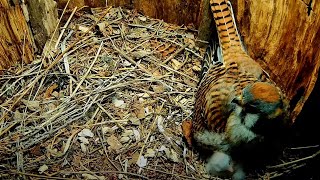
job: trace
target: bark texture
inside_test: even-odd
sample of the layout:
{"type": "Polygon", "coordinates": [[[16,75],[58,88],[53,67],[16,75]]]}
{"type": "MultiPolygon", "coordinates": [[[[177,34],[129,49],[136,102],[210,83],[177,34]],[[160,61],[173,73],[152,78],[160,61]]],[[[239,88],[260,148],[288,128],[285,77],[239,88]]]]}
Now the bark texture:
{"type": "Polygon", "coordinates": [[[8,67],[22,61],[28,63],[32,61],[34,52],[32,36],[24,15],[22,9],[19,4],[16,4],[12,2],[10,3],[6,0],[0,0],[0,70],[8,67]]]}
{"type": "MultiPolygon", "coordinates": [[[[85,6],[93,7],[97,7],[106,6],[106,1],[108,6],[120,6],[128,8],[133,8],[140,12],[144,14],[158,19],[162,19],[166,22],[182,25],[182,24],[187,25],[192,24],[197,27],[199,20],[198,21],[199,15],[200,6],[202,0],[107,0],[109,1],[101,0],[74,0],[70,2],[68,7],[72,9],[76,6],[79,8],[85,6]]],[[[66,4],[68,0],[57,0],[58,7],[62,9],[66,4]]]]}
{"type": "Polygon", "coordinates": [[[37,49],[39,49],[40,53],[45,45],[45,44],[50,38],[53,33],[56,26],[58,22],[58,15],[56,3],[54,0],[28,0],[26,5],[30,20],[30,23],[33,35],[37,49]]]}

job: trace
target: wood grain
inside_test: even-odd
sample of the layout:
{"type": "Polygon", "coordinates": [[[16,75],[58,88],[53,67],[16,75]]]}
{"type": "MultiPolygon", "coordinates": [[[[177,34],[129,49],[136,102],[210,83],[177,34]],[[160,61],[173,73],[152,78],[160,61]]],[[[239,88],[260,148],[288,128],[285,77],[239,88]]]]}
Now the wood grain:
{"type": "Polygon", "coordinates": [[[58,22],[58,14],[56,6],[56,3],[52,0],[28,0],[27,5],[28,9],[27,10],[29,15],[31,28],[37,49],[39,49],[40,53],[41,53],[47,41],[51,37],[58,22]]]}
{"type": "Polygon", "coordinates": [[[19,5],[11,4],[8,3],[7,0],[0,0],[0,70],[8,67],[22,61],[26,63],[32,62],[34,51],[31,33],[27,24],[23,13],[19,5]]]}
{"type": "MultiPolygon", "coordinates": [[[[198,17],[201,3],[201,0],[152,0],[110,0],[106,2],[108,2],[108,6],[113,6],[117,7],[120,6],[128,8],[133,8],[142,13],[148,16],[155,18],[164,20],[166,22],[172,23],[180,25],[185,24],[183,25],[193,24],[196,28],[199,23],[198,17]]],[[[74,8],[75,6],[79,7],[86,6],[93,7],[97,7],[106,6],[105,0],[74,0],[70,1],[69,8],[74,8]]],[[[62,9],[66,4],[68,0],[57,0],[58,7],[62,9]]]]}

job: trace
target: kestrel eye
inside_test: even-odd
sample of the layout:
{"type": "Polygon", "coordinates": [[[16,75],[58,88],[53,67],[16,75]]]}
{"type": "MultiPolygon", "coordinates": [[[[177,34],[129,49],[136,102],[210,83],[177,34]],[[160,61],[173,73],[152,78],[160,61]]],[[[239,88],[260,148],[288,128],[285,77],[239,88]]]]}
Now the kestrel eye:
{"type": "Polygon", "coordinates": [[[259,112],[259,109],[254,105],[250,105],[252,104],[248,105],[245,107],[245,111],[251,113],[255,113],[259,112]]]}

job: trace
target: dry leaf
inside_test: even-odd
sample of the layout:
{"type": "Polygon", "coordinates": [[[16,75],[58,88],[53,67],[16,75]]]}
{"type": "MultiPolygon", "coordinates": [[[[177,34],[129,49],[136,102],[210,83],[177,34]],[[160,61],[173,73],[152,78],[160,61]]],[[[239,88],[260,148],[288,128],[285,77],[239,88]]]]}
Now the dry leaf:
{"type": "Polygon", "coordinates": [[[94,135],[90,129],[83,129],[82,131],[78,133],[78,136],[83,137],[91,137],[91,139],[94,135]]]}
{"type": "Polygon", "coordinates": [[[144,16],[139,16],[138,19],[142,21],[146,21],[148,19],[144,16]]]}
{"type": "Polygon", "coordinates": [[[135,51],[131,53],[134,59],[140,59],[150,54],[150,52],[142,50],[138,50],[140,51],[135,51]]]}
{"type": "Polygon", "coordinates": [[[83,174],[82,173],[82,177],[85,179],[90,180],[105,180],[105,177],[103,176],[94,176],[90,174],[85,174],[87,173],[83,174]]]}
{"type": "Polygon", "coordinates": [[[71,144],[73,138],[76,134],[78,131],[79,130],[75,130],[68,139],[65,145],[64,146],[63,154],[65,154],[69,148],[71,144]]]}
{"type": "Polygon", "coordinates": [[[152,73],[155,78],[158,78],[162,76],[162,75],[160,71],[161,70],[156,69],[158,70],[156,70],[152,73]]]}
{"type": "Polygon", "coordinates": [[[135,153],[131,155],[131,159],[129,159],[128,163],[129,165],[133,164],[137,162],[139,157],[140,156],[138,151],[135,152],[135,153]]]}
{"type": "MultiPolygon", "coordinates": [[[[59,98],[57,97],[61,96],[57,91],[53,91],[51,95],[56,98],[59,98]]],[[[63,94],[62,95],[63,97],[63,94]]]]}
{"type": "Polygon", "coordinates": [[[132,65],[129,61],[125,60],[124,60],[122,64],[126,67],[128,67],[132,65]]]}
{"type": "Polygon", "coordinates": [[[193,66],[192,69],[197,72],[200,72],[201,70],[202,69],[198,66],[193,66]]]}
{"type": "Polygon", "coordinates": [[[113,98],[113,100],[112,101],[116,108],[117,107],[122,108],[126,108],[126,105],[124,101],[122,100],[118,100],[117,98],[113,98]]]}
{"type": "Polygon", "coordinates": [[[149,148],[148,150],[147,148],[147,151],[145,155],[145,157],[152,157],[150,158],[155,157],[155,150],[149,148]]]}
{"type": "Polygon", "coordinates": [[[176,162],[180,162],[180,158],[179,160],[178,155],[174,150],[175,149],[171,149],[170,152],[170,158],[172,161],[178,163],[176,162]]]}
{"type": "Polygon", "coordinates": [[[193,36],[193,39],[187,38],[184,39],[185,44],[189,44],[188,48],[193,49],[197,46],[196,45],[194,39],[193,41],[194,37],[192,34],[191,37],[193,36]]]}
{"type": "Polygon", "coordinates": [[[137,162],[136,164],[140,167],[141,167],[141,168],[146,166],[147,164],[147,160],[148,159],[144,158],[144,156],[140,156],[140,157],[137,162]]]}
{"type": "Polygon", "coordinates": [[[182,63],[181,63],[177,60],[176,59],[172,59],[171,61],[172,63],[172,67],[176,70],[178,70],[180,67],[182,63]]]}
{"type": "Polygon", "coordinates": [[[20,113],[17,109],[14,113],[13,119],[15,120],[13,121],[17,121],[17,122],[22,120],[23,118],[23,113],[20,113]]]}
{"type": "Polygon", "coordinates": [[[149,98],[151,96],[147,93],[143,93],[142,97],[145,98],[149,98]]]}
{"type": "Polygon", "coordinates": [[[132,124],[133,125],[141,125],[141,124],[140,120],[136,117],[133,117],[133,116],[129,118],[129,120],[132,124]]]}
{"type": "Polygon", "coordinates": [[[134,129],[133,130],[134,136],[136,141],[140,141],[140,134],[138,130],[134,129]]]}
{"type": "Polygon", "coordinates": [[[48,156],[60,157],[64,154],[62,153],[57,151],[59,150],[56,148],[50,149],[52,148],[48,145],[46,148],[47,157],[48,156]]]}
{"type": "Polygon", "coordinates": [[[50,104],[46,104],[48,105],[44,107],[48,108],[46,109],[49,111],[56,109],[57,106],[53,103],[48,103],[50,104]]]}
{"type": "Polygon", "coordinates": [[[158,151],[164,151],[166,156],[166,157],[174,162],[180,162],[180,158],[179,160],[178,155],[174,150],[175,149],[171,149],[164,147],[160,147],[162,148],[158,151]]]}
{"type": "Polygon", "coordinates": [[[165,90],[163,85],[151,85],[152,88],[155,93],[163,93],[165,90]]]}
{"type": "Polygon", "coordinates": [[[41,174],[47,170],[48,170],[48,166],[44,164],[44,165],[41,166],[38,170],[39,174],[41,174]]]}
{"type": "Polygon", "coordinates": [[[165,131],[163,126],[163,122],[164,118],[162,116],[158,116],[157,121],[157,126],[159,130],[160,133],[163,133],[165,131]]]}
{"type": "Polygon", "coordinates": [[[113,135],[111,135],[111,136],[107,138],[107,143],[109,144],[109,148],[112,150],[116,151],[118,153],[121,148],[123,147],[122,145],[117,138],[118,137],[116,137],[113,135]]]}
{"type": "Polygon", "coordinates": [[[133,130],[124,130],[124,131],[121,136],[124,137],[132,137],[134,135],[133,130]]]}
{"type": "Polygon", "coordinates": [[[161,145],[160,149],[157,150],[160,152],[161,152],[167,149],[169,148],[167,148],[163,145],[161,145]]]}
{"type": "Polygon", "coordinates": [[[87,152],[87,148],[85,144],[83,143],[80,144],[80,145],[82,152],[86,153],[87,152]]]}
{"type": "Polygon", "coordinates": [[[109,27],[110,28],[108,23],[106,22],[102,22],[97,24],[99,28],[99,30],[103,35],[105,37],[109,36],[110,34],[106,29],[106,27],[109,27]]]}
{"type": "Polygon", "coordinates": [[[55,82],[53,85],[52,85],[48,88],[47,89],[44,94],[44,98],[50,98],[52,93],[58,86],[55,82]]]}
{"type": "Polygon", "coordinates": [[[152,106],[148,106],[144,108],[146,116],[148,116],[148,115],[153,113],[153,109],[152,106]]]}
{"type": "Polygon", "coordinates": [[[78,29],[79,30],[85,33],[86,32],[89,30],[89,27],[81,26],[82,25],[77,25],[78,29]]]}
{"type": "Polygon", "coordinates": [[[176,50],[176,47],[174,46],[170,46],[168,49],[162,52],[163,57],[166,57],[167,56],[176,50]]]}
{"type": "Polygon", "coordinates": [[[109,128],[111,127],[102,127],[102,133],[105,134],[109,134],[114,133],[115,130],[119,128],[116,126],[112,126],[114,127],[109,128]]]}
{"type": "Polygon", "coordinates": [[[30,153],[36,156],[40,156],[44,153],[41,152],[41,147],[39,143],[38,145],[34,146],[30,151],[30,153]]]}
{"type": "Polygon", "coordinates": [[[146,117],[145,111],[143,106],[141,105],[143,104],[137,103],[133,105],[134,109],[134,113],[138,119],[142,119],[146,117]]]}
{"type": "Polygon", "coordinates": [[[26,105],[29,110],[34,111],[40,110],[40,102],[38,101],[30,101],[22,99],[21,101],[26,105]]]}
{"type": "Polygon", "coordinates": [[[81,143],[85,144],[89,144],[89,140],[85,137],[80,137],[78,138],[81,143]]]}
{"type": "Polygon", "coordinates": [[[127,137],[122,137],[120,138],[120,142],[123,144],[129,142],[130,141],[130,137],[125,136],[127,137]]]}
{"type": "Polygon", "coordinates": [[[190,148],[192,145],[192,121],[190,120],[186,120],[182,122],[182,128],[183,134],[186,139],[189,146],[190,148]]]}

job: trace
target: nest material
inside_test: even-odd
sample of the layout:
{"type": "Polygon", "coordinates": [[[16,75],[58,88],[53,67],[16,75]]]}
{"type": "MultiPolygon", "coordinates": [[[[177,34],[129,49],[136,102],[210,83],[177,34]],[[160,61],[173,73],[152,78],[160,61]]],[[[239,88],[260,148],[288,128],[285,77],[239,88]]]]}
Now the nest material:
{"type": "MultiPolygon", "coordinates": [[[[108,8],[106,9],[93,9],[89,12],[81,11],[71,14],[65,26],[61,30],[60,36],[48,42],[43,55],[28,65],[18,65],[7,70],[0,77],[0,122],[1,126],[0,135],[0,177],[9,177],[66,179],[70,178],[79,179],[191,179],[210,178],[204,171],[203,162],[186,145],[182,138],[181,122],[191,119],[197,82],[204,50],[196,46],[196,31],[191,28],[164,23],[163,21],[146,17],[133,11],[119,8],[108,8]]],[[[277,170],[282,169],[285,165],[270,172],[266,171],[259,177],[269,177],[281,175],[277,170]]]]}

